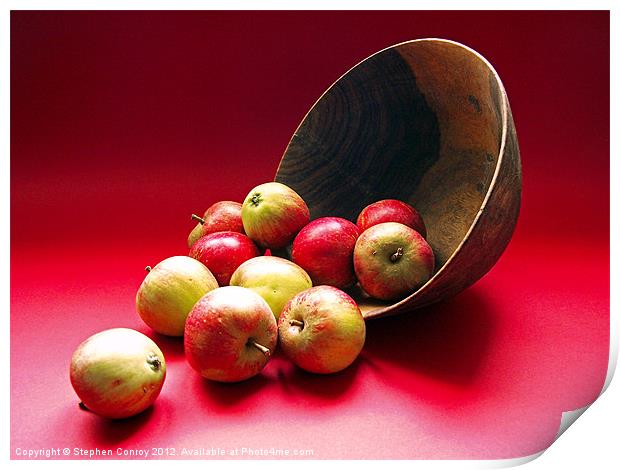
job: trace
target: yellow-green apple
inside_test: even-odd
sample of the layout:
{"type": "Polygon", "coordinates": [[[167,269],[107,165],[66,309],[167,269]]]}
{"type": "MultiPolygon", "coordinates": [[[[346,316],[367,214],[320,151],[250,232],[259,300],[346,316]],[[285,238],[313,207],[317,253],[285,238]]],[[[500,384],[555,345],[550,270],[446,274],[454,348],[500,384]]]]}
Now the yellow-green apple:
{"type": "MultiPolygon", "coordinates": [[[[189,235],[187,241],[188,247],[191,248],[196,241],[203,236],[202,233],[202,224],[198,223],[192,230],[189,235]]],[[[194,214],[192,214],[192,219],[194,219],[194,214]]]]}
{"type": "Polygon", "coordinates": [[[223,382],[235,382],[247,379],[258,374],[267,363],[275,349],[277,341],[277,325],[272,312],[265,300],[252,290],[236,286],[226,286],[214,290],[208,293],[197,302],[187,318],[184,337],[185,355],[190,365],[204,377],[211,380],[223,382]]]}
{"type": "Polygon", "coordinates": [[[356,243],[354,251],[354,266],[357,278],[364,291],[374,298],[385,300],[393,300],[412,293],[429,279],[433,273],[435,260],[433,250],[419,232],[403,224],[392,222],[386,222],[372,226],[361,234],[356,243]]]}
{"type": "Polygon", "coordinates": [[[309,209],[301,196],[288,186],[277,182],[270,182],[259,185],[249,192],[242,205],[242,220],[246,234],[262,248],[277,249],[285,247],[294,237],[310,220],[309,209]]]}
{"type": "Polygon", "coordinates": [[[349,287],[356,282],[353,264],[353,251],[360,232],[357,226],[348,220],[337,217],[323,217],[314,220],[304,227],[294,239],[292,250],[292,260],[308,272],[314,285],[330,285],[341,289],[349,287]]]}
{"type": "Polygon", "coordinates": [[[332,286],[316,286],[298,294],[291,299],[280,315],[278,325],[280,345],[285,354],[298,366],[306,371],[324,374],[338,372],[349,366],[357,357],[363,348],[366,333],[365,322],[358,306],[348,294],[332,286]]]}
{"type": "Polygon", "coordinates": [[[233,274],[230,281],[230,285],[244,287],[252,290],[261,296],[269,305],[276,319],[288,301],[296,294],[311,287],[312,283],[310,276],[298,265],[288,260],[274,256],[260,256],[248,260],[241,264],[233,274]]]}
{"type": "Polygon", "coordinates": [[[185,321],[187,316],[194,305],[204,294],[218,287],[218,283],[213,275],[205,265],[196,259],[186,256],[173,256],[162,261],[153,268],[147,267],[148,273],[139,288],[136,297],[136,309],[139,315],[146,324],[158,333],[171,336],[183,336],[185,321]]]}
{"type": "Polygon", "coordinates": [[[197,240],[190,249],[189,256],[196,259],[201,262],[212,272],[220,286],[225,286],[229,284],[231,276],[240,265],[247,260],[260,255],[259,251],[254,242],[245,235],[237,232],[227,231],[209,234],[197,240]]]}
{"type": "Polygon", "coordinates": [[[215,203],[207,209],[202,217],[192,213],[192,220],[196,220],[198,223],[190,233],[188,240],[188,247],[191,247],[201,237],[212,233],[224,231],[233,231],[245,234],[241,217],[241,204],[233,201],[221,201],[215,203]]]}
{"type": "Polygon", "coordinates": [[[163,354],[156,344],[148,337],[134,330],[123,328],[113,328],[93,335],[80,344],[73,354],[70,367],[70,380],[75,391],[81,401],[80,405],[99,415],[110,418],[124,418],[138,414],[150,406],[160,394],[166,374],[166,366],[163,354]]]}
{"type": "Polygon", "coordinates": [[[357,220],[357,225],[362,233],[373,225],[386,222],[394,222],[401,223],[410,227],[419,232],[425,239],[427,234],[425,225],[422,217],[416,209],[410,205],[402,201],[394,199],[384,199],[371,204],[365,207],[360,213],[357,220]]]}

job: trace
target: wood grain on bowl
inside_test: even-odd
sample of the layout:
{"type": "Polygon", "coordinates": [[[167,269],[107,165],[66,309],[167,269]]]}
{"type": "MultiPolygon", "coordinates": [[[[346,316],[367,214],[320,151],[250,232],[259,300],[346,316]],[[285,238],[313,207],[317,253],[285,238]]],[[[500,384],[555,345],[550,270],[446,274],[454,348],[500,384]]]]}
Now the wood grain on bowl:
{"type": "Polygon", "coordinates": [[[354,294],[367,319],[418,308],[454,295],[476,282],[494,265],[510,240],[518,218],[521,190],[521,168],[516,134],[505,90],[493,67],[476,52],[458,43],[439,39],[422,39],[399,44],[376,53],[355,66],[332,85],[311,108],[294,134],[283,156],[275,179],[290,186],[302,196],[308,205],[312,217],[337,216],[354,221],[365,206],[380,199],[393,198],[408,202],[421,213],[428,231],[427,239],[436,256],[436,273],[424,286],[399,302],[387,303],[368,298],[360,291],[354,294]]]}

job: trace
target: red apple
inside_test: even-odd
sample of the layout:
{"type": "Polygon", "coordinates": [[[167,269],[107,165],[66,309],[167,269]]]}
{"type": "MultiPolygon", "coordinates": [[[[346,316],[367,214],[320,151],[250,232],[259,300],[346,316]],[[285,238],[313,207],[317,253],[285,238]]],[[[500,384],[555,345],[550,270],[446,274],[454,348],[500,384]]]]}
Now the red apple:
{"type": "Polygon", "coordinates": [[[283,248],[293,239],[297,232],[309,222],[310,218],[308,207],[301,197],[292,188],[277,182],[270,182],[258,186],[251,190],[245,199],[242,206],[242,220],[246,234],[262,248],[277,249],[283,248]]]}
{"type": "Polygon", "coordinates": [[[241,217],[241,203],[230,201],[221,201],[214,204],[207,209],[202,218],[192,213],[192,219],[199,221],[188,237],[188,247],[190,247],[200,238],[211,233],[226,231],[245,233],[241,217]]]}
{"type": "Polygon", "coordinates": [[[260,254],[258,248],[247,236],[237,232],[227,231],[213,233],[202,237],[194,243],[189,252],[189,256],[198,260],[204,264],[213,274],[217,280],[220,286],[228,285],[231,277],[234,272],[243,262],[260,254]]]}
{"type": "Polygon", "coordinates": [[[364,319],[359,308],[353,299],[343,291],[330,286],[316,286],[298,294],[291,299],[279,317],[278,327],[281,349],[299,367],[307,371],[324,374],[338,372],[349,366],[357,357],[363,348],[366,330],[364,319]]]}
{"type": "Polygon", "coordinates": [[[417,231],[425,238],[427,234],[424,222],[418,211],[410,205],[402,201],[393,199],[386,199],[371,204],[364,208],[359,215],[357,221],[357,225],[362,232],[375,225],[386,222],[395,222],[403,224],[412,228],[417,231]]]}
{"type": "Polygon", "coordinates": [[[228,286],[213,290],[198,301],[188,316],[186,323],[184,336],[185,354],[190,365],[204,377],[211,380],[223,382],[235,382],[247,379],[259,373],[267,363],[276,346],[277,340],[277,326],[275,318],[269,306],[262,297],[249,289],[236,286],[228,286]]]}
{"type": "Polygon", "coordinates": [[[187,256],[173,256],[162,261],[153,268],[147,267],[148,273],[139,288],[136,297],[136,310],[144,322],[154,330],[161,334],[172,336],[182,336],[187,315],[195,303],[207,292],[218,287],[218,283],[213,275],[205,265],[197,260],[187,256]]]}
{"type": "Polygon", "coordinates": [[[347,288],[356,282],[353,264],[353,251],[360,231],[355,224],[342,218],[334,217],[324,217],[312,221],[299,232],[293,243],[292,260],[309,274],[314,285],[329,285],[339,288],[347,288]]]}
{"type": "Polygon", "coordinates": [[[70,380],[75,391],[82,402],[82,406],[99,415],[110,418],[123,418],[135,415],[149,407],[157,398],[162,388],[166,374],[166,365],[162,352],[152,340],[137,331],[124,328],[116,328],[97,333],[80,344],[73,354],[70,369],[70,380]]]}
{"type": "Polygon", "coordinates": [[[358,239],[354,251],[354,266],[356,275],[361,286],[370,296],[384,300],[393,300],[412,293],[430,278],[434,269],[434,255],[432,249],[419,232],[403,224],[392,222],[386,222],[371,227],[362,233],[358,239]]]}

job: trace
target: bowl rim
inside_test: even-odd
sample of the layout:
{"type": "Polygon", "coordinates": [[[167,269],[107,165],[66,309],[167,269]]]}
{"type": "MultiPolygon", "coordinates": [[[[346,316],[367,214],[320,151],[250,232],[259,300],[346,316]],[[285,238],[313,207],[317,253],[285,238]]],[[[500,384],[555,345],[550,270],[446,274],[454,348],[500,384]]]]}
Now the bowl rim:
{"type": "Polygon", "coordinates": [[[494,173],[481,205],[468,230],[453,252],[439,269],[422,285],[414,292],[394,303],[380,307],[375,308],[364,313],[364,318],[369,319],[385,315],[391,311],[405,305],[428,289],[435,279],[439,277],[451,262],[459,253],[470,237],[487,205],[495,187],[499,172],[503,162],[508,130],[508,112],[509,106],[506,91],[497,71],[485,57],[472,48],[454,40],[432,37],[404,41],[381,49],[358,62],[341,75],[323,92],[306,113],[295,130],[284,151],[277,168],[276,175],[278,174],[291,142],[304,122],[320,101],[337,83],[353,70],[372,58],[389,50],[397,49],[408,44],[427,42],[438,42],[452,45],[463,49],[477,58],[489,69],[498,85],[501,96],[501,113],[502,127],[499,151],[494,173]]]}

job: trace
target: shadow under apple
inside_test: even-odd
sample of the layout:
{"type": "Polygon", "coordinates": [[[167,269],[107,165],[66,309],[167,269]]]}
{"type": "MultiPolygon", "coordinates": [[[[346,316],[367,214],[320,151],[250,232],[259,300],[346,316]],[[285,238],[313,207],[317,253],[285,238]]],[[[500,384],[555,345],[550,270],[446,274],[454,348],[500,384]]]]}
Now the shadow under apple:
{"type": "Polygon", "coordinates": [[[204,396],[211,412],[220,409],[226,409],[227,411],[238,406],[245,400],[258,393],[271,382],[270,378],[261,373],[243,381],[231,383],[219,382],[206,379],[195,373],[193,388],[195,392],[204,396]]]}
{"type": "Polygon", "coordinates": [[[340,372],[328,374],[320,374],[308,372],[298,367],[281,354],[281,359],[274,361],[275,379],[282,388],[285,396],[292,397],[291,400],[309,401],[319,401],[323,404],[333,401],[334,403],[345,394],[350,393],[355,383],[355,379],[359,376],[360,369],[365,366],[365,360],[362,354],[349,366],[340,372]]]}
{"type": "Polygon", "coordinates": [[[179,337],[167,336],[156,332],[147,326],[142,324],[137,330],[153,340],[161,350],[164,355],[166,362],[175,362],[185,360],[184,351],[184,337],[179,337]]]}
{"type": "Polygon", "coordinates": [[[142,412],[134,416],[121,419],[112,419],[100,417],[89,411],[83,410],[84,413],[92,413],[92,421],[89,421],[87,425],[95,436],[96,442],[100,443],[102,448],[120,443],[124,441],[143,428],[152,417],[158,403],[154,404],[142,412]]]}
{"type": "Polygon", "coordinates": [[[184,345],[184,341],[183,337],[175,337],[167,336],[154,332],[152,332],[149,336],[161,349],[166,361],[170,362],[185,361],[184,345]]]}

